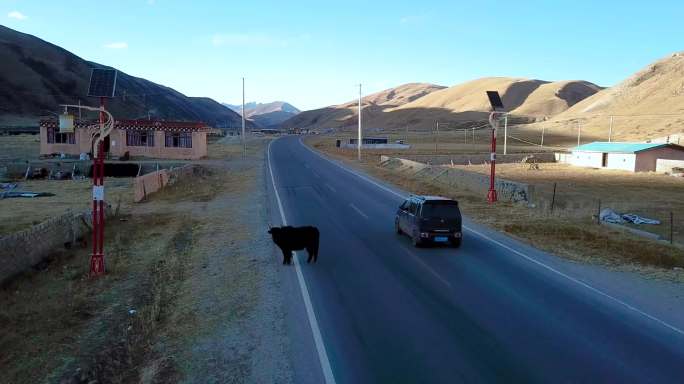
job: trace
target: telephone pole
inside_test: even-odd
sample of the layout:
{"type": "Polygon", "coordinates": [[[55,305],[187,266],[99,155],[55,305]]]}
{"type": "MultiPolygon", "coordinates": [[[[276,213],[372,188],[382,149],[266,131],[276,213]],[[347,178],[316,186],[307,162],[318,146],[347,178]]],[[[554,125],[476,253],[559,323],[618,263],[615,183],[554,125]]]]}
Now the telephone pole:
{"type": "Polygon", "coordinates": [[[357,152],[357,156],[359,163],[361,160],[361,156],[362,134],[362,84],[359,84],[359,89],[358,112],[358,133],[357,152]]]}
{"type": "Polygon", "coordinates": [[[241,110],[242,124],[242,131],[243,153],[243,157],[246,157],[246,147],[245,126],[245,79],[243,76],[242,81],[242,106],[241,110]]]}

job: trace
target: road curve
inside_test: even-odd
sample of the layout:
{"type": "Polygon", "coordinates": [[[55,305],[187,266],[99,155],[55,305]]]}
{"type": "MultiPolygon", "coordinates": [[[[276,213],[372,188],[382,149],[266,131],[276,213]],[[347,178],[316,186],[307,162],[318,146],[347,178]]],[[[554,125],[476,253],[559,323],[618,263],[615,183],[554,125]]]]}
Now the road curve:
{"type": "Polygon", "coordinates": [[[393,230],[393,220],[402,192],[357,175],[322,157],[303,145],[297,137],[288,137],[272,141],[268,158],[273,174],[273,181],[289,225],[316,225],[322,234],[319,263],[308,266],[301,257],[301,270],[334,379],[338,383],[556,382],[682,382],[682,365],[684,361],[684,334],[682,330],[553,267],[536,257],[532,250],[502,236],[494,238],[482,228],[469,222],[461,249],[441,248],[414,249],[407,238],[397,236],[393,230]]]}

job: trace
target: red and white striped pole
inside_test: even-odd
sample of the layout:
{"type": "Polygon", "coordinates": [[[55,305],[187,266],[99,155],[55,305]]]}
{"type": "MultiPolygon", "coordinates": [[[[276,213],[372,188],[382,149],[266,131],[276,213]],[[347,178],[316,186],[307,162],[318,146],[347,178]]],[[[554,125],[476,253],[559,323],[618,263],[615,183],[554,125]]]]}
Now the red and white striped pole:
{"type": "Polygon", "coordinates": [[[490,186],[487,197],[487,202],[492,203],[497,202],[497,192],[495,186],[495,178],[496,156],[496,139],[498,124],[498,112],[492,112],[489,119],[492,130],[491,146],[490,161],[490,186]]]}
{"type": "MultiPolygon", "coordinates": [[[[104,138],[100,137],[97,144],[97,148],[93,148],[95,155],[93,159],[93,169],[92,173],[93,179],[93,210],[92,214],[93,230],[93,252],[91,256],[90,271],[91,278],[105,273],[104,250],[104,226],[105,222],[104,203],[104,138]]],[[[100,111],[99,117],[101,128],[105,121],[104,112],[100,111]]],[[[101,98],[101,109],[104,109],[104,98],[101,98]]]]}

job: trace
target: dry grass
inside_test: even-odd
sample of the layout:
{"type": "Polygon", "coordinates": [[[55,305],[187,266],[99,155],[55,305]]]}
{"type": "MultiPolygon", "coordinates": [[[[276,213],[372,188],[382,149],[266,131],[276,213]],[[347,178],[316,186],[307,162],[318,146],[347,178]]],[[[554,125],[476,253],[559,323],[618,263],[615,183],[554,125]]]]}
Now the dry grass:
{"type": "MultiPolygon", "coordinates": [[[[622,171],[583,168],[554,163],[540,165],[540,170],[531,170],[528,165],[514,164],[497,164],[497,173],[500,177],[510,180],[519,181],[533,185],[535,189],[533,201],[538,203],[543,200],[548,204],[552,199],[554,183],[556,185],[555,214],[565,216],[582,216],[589,218],[597,213],[599,200],[603,208],[611,208],[622,213],[633,213],[660,220],[662,225],[642,225],[634,227],[660,235],[668,240],[670,235],[670,211],[674,217],[674,241],[684,242],[684,201],[681,197],[684,190],[684,178],[677,178],[657,173],[634,173],[622,171]]],[[[461,169],[484,174],[488,174],[490,168],[477,165],[471,166],[455,166],[461,169]]]]}
{"type": "Polygon", "coordinates": [[[5,161],[19,161],[34,160],[39,158],[40,152],[40,135],[20,134],[22,135],[0,135],[0,162],[5,161]]]}
{"type": "Polygon", "coordinates": [[[459,200],[464,214],[475,221],[505,232],[531,244],[540,249],[575,260],[617,266],[637,265],[645,268],[656,267],[666,272],[660,276],[684,282],[684,277],[681,272],[672,270],[673,267],[684,267],[684,251],[681,247],[673,246],[650,240],[636,237],[610,227],[597,225],[591,218],[561,217],[551,215],[519,205],[507,202],[500,202],[495,205],[486,204],[486,190],[479,194],[472,191],[456,187],[449,187],[426,180],[418,179],[380,167],[373,156],[366,156],[361,164],[352,160],[347,151],[340,151],[328,146],[323,146],[313,138],[308,142],[331,156],[346,161],[350,166],[358,167],[375,176],[416,194],[435,194],[451,197],[459,200]]]}
{"type": "MultiPolygon", "coordinates": [[[[246,238],[251,238],[251,233],[238,223],[230,223],[236,231],[224,231],[221,225],[227,221],[226,216],[237,215],[243,206],[239,204],[228,204],[226,209],[207,209],[222,197],[248,193],[256,181],[254,167],[239,167],[228,173],[226,165],[218,162],[187,180],[183,180],[150,197],[144,204],[125,206],[123,217],[109,220],[106,229],[107,275],[95,280],[87,278],[89,249],[58,250],[44,265],[13,280],[0,291],[0,382],[22,383],[53,382],[76,377],[84,382],[95,380],[100,383],[155,382],[177,382],[181,375],[176,358],[154,348],[157,343],[164,345],[175,338],[187,339],[203,331],[206,321],[202,315],[187,310],[203,296],[195,296],[192,288],[202,285],[200,270],[213,273],[214,269],[204,269],[208,252],[222,258],[237,248],[241,252],[246,238]],[[219,245],[215,240],[218,235],[224,241],[219,245]]],[[[256,278],[248,276],[253,255],[248,252],[227,265],[233,267],[231,281],[238,282],[256,278]]],[[[230,284],[224,294],[237,304],[234,308],[245,308],[247,291],[230,284]]]]}
{"type": "MultiPolygon", "coordinates": [[[[92,182],[89,178],[82,180],[37,180],[19,181],[17,190],[37,192],[48,192],[56,195],[52,196],[29,198],[13,198],[0,200],[0,236],[17,231],[23,230],[48,219],[62,214],[69,210],[77,212],[84,211],[91,209],[92,199],[92,182]]],[[[121,203],[122,207],[131,206],[133,193],[131,187],[133,178],[106,178],[105,183],[107,202],[115,206],[121,203]]]]}

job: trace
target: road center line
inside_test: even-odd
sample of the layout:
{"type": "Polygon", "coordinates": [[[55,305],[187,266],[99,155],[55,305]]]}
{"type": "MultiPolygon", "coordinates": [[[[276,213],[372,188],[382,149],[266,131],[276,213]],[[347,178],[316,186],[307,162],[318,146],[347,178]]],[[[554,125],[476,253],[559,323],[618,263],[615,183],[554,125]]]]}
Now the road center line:
{"type": "MultiPolygon", "coordinates": [[[[496,245],[509,251],[519,256],[532,263],[537,265],[570,281],[612,301],[624,307],[681,335],[684,335],[684,330],[678,328],[627,303],[592,286],[578,279],[568,275],[554,268],[492,238],[469,227],[464,225],[464,229],[485,239],[496,245]]],[[[383,190],[403,199],[407,196],[397,192],[367,177],[349,169],[342,165],[335,162],[304,144],[300,137],[299,141],[301,145],[319,157],[344,170],[370,183],[383,190]]]]}
{"type": "MultiPolygon", "coordinates": [[[[307,286],[297,257],[293,257],[300,288],[304,302],[309,322],[312,332],[321,367],[326,384],[336,384],[336,383],[327,354],[315,313],[311,301],[307,286]]],[[[267,150],[267,158],[269,171],[272,184],[281,217],[282,224],[287,226],[287,222],[280,197],[276,186],[271,164],[271,145],[274,141],[270,141],[267,150]]]]}
{"type": "Polygon", "coordinates": [[[357,207],[352,203],[351,203],[348,205],[360,215],[366,219],[369,219],[369,217],[357,207]]]}

